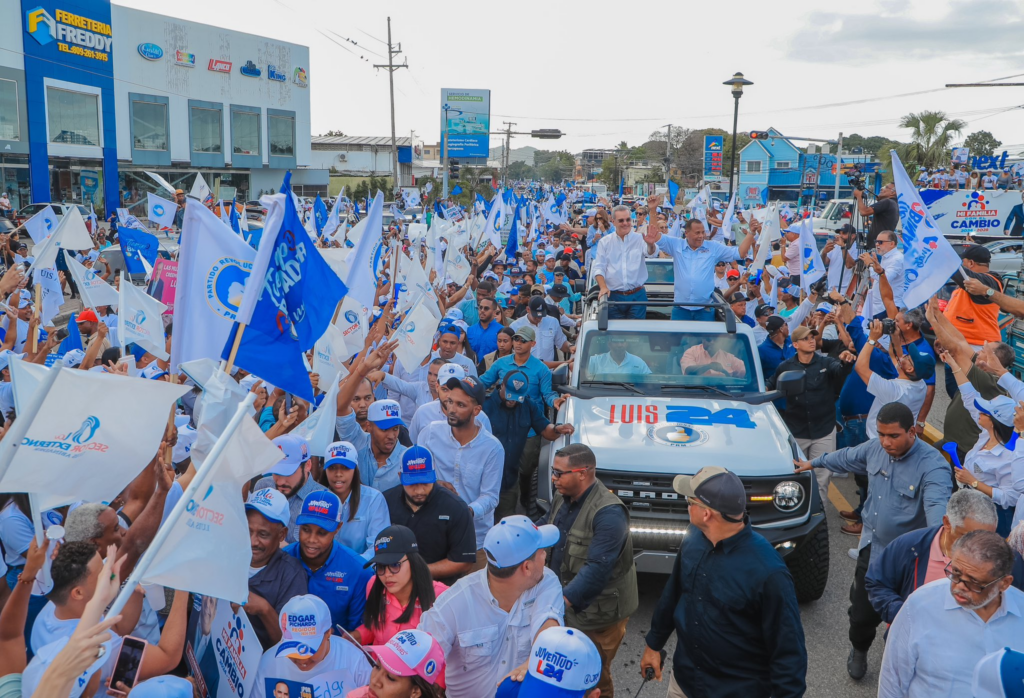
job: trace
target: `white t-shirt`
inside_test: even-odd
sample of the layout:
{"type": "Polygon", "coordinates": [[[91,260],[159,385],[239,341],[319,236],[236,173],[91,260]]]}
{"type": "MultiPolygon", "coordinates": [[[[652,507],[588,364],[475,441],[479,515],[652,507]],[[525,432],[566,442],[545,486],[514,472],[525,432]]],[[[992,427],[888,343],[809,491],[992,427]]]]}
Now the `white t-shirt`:
{"type": "Polygon", "coordinates": [[[313,695],[317,698],[341,698],[357,688],[368,685],[371,673],[371,668],[364,655],[349,642],[333,635],[330,639],[331,649],[327,656],[311,670],[307,672],[301,671],[292,660],[286,657],[276,658],[276,653],[280,644],[275,645],[264,653],[259,663],[250,698],[266,698],[265,684],[267,679],[280,679],[313,685],[313,695]]]}
{"type": "Polygon", "coordinates": [[[907,406],[913,414],[916,420],[926,397],[927,387],[923,380],[913,381],[906,379],[885,379],[873,373],[867,385],[867,392],[875,396],[868,414],[867,422],[865,426],[867,437],[871,439],[877,438],[877,430],[876,421],[878,413],[883,406],[889,403],[898,402],[907,406]]]}

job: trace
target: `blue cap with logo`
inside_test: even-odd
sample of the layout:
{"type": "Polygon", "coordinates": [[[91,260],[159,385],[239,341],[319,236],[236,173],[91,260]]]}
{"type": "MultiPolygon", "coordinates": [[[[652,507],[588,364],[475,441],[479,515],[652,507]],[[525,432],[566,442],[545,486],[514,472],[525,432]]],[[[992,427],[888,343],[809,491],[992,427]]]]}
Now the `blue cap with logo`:
{"type": "Polygon", "coordinates": [[[367,415],[368,420],[382,430],[386,430],[394,427],[403,425],[400,404],[394,400],[379,400],[370,404],[367,415]]]}
{"type": "Polygon", "coordinates": [[[402,485],[428,484],[436,482],[436,472],[433,467],[432,456],[429,450],[421,446],[415,445],[404,452],[402,456],[402,467],[400,478],[402,485]]]}
{"type": "Polygon", "coordinates": [[[275,438],[272,443],[279,448],[284,457],[268,471],[268,474],[289,477],[295,474],[298,469],[310,458],[308,442],[302,437],[294,434],[285,434],[275,438]]]}
{"type": "Polygon", "coordinates": [[[337,495],[327,490],[320,490],[311,493],[305,497],[299,514],[296,519],[296,524],[300,526],[304,524],[314,524],[329,532],[336,532],[341,520],[341,502],[337,495]]]}
{"type": "Polygon", "coordinates": [[[601,657],[593,641],[577,629],[562,627],[553,627],[545,630],[538,635],[532,646],[527,671],[522,683],[522,695],[532,698],[581,698],[596,686],[600,678],[602,665],[601,657]]]}
{"type": "Polygon", "coordinates": [[[335,465],[341,465],[350,470],[358,467],[358,457],[356,449],[350,442],[344,441],[335,441],[328,445],[326,452],[325,468],[329,468],[335,465]]]}
{"type": "Polygon", "coordinates": [[[505,400],[523,403],[528,394],[529,386],[529,380],[524,372],[516,370],[508,373],[505,377],[503,382],[505,389],[505,400]]]}

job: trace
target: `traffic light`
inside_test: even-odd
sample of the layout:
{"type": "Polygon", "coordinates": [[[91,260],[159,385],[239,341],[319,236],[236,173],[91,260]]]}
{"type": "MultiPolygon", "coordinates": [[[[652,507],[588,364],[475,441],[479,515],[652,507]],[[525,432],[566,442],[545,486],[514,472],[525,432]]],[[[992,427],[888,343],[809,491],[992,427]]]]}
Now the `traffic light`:
{"type": "Polygon", "coordinates": [[[771,136],[770,132],[762,131],[751,131],[748,136],[753,140],[768,140],[771,136]]]}
{"type": "Polygon", "coordinates": [[[458,180],[460,168],[459,167],[459,161],[455,159],[449,160],[449,178],[453,180],[458,180]]]}

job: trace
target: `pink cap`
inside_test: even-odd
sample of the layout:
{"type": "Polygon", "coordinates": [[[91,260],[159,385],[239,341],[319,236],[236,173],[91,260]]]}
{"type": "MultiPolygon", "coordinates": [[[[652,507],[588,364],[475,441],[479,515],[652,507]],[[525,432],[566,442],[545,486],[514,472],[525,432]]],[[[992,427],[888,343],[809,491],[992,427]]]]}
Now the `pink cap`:
{"type": "Polygon", "coordinates": [[[404,630],[397,633],[384,645],[369,646],[366,649],[374,654],[384,669],[393,675],[406,677],[419,676],[432,685],[436,683],[437,679],[443,672],[445,663],[443,653],[438,643],[426,632],[419,630],[404,630]]]}

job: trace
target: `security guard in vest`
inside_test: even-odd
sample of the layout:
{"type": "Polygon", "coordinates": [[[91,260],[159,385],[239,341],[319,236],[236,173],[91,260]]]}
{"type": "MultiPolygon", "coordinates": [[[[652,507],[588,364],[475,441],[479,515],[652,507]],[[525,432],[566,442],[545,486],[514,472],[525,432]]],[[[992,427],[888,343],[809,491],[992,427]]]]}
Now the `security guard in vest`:
{"type": "Polygon", "coordinates": [[[574,443],[556,451],[551,474],[556,493],[548,522],[558,527],[561,535],[548,557],[548,563],[562,584],[565,603],[565,626],[582,630],[594,643],[602,656],[602,672],[598,687],[602,698],[615,696],[611,675],[611,663],[625,634],[628,618],[638,607],[637,580],[630,537],[628,512],[621,500],[596,481],[596,454],[583,443],[574,443]]]}

